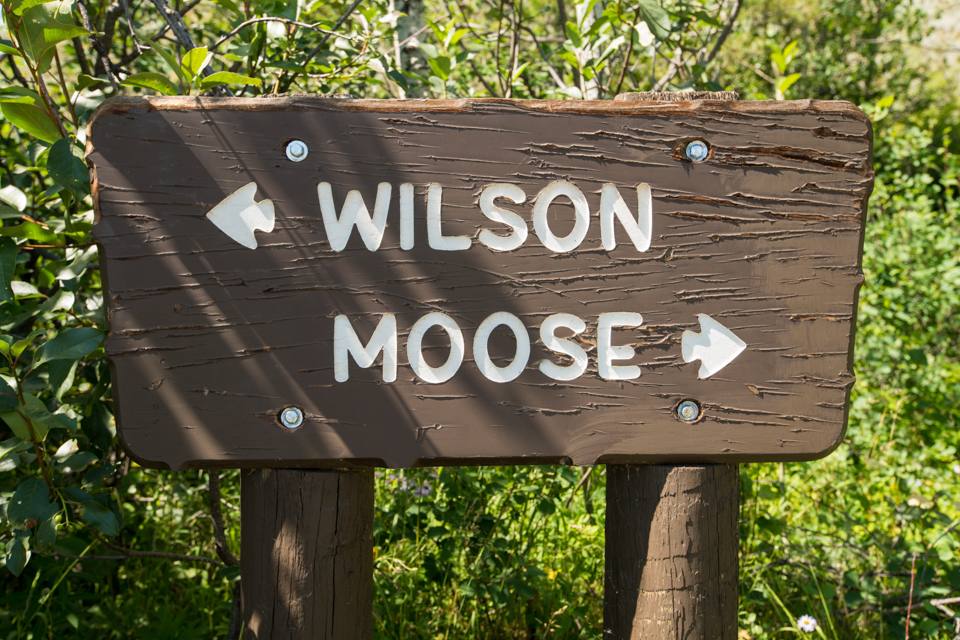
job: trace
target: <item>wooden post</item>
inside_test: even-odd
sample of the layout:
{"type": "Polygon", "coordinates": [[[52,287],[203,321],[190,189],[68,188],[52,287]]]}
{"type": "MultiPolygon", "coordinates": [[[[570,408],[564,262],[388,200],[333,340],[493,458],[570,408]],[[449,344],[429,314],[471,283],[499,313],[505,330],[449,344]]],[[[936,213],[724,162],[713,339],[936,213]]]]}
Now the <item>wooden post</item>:
{"type": "Polygon", "coordinates": [[[739,476],[738,465],[713,464],[700,466],[640,465],[607,465],[607,499],[604,615],[604,640],[736,640],[738,630],[738,544],[739,476]]]}
{"type": "MultiPolygon", "coordinates": [[[[612,465],[607,465],[607,498],[604,615],[604,640],[672,639],[697,640],[735,640],[737,636],[738,597],[739,477],[738,465],[673,466],[669,465],[612,465]]],[[[695,92],[691,93],[645,92],[620,94],[616,101],[728,100],[738,100],[736,92],[695,92]]]]}
{"type": "Polygon", "coordinates": [[[373,558],[372,534],[374,507],[373,472],[372,468],[360,470],[256,470],[243,472],[241,490],[241,577],[245,640],[369,640],[372,634],[373,558]]]}

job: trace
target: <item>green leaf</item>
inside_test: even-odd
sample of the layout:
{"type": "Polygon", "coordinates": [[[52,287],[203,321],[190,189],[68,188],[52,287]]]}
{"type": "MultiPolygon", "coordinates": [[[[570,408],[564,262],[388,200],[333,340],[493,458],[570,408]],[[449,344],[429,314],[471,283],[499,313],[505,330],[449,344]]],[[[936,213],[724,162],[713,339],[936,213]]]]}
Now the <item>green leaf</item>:
{"type": "Polygon", "coordinates": [[[105,335],[100,330],[90,327],[75,327],[66,329],[58,334],[55,338],[41,345],[37,350],[34,357],[34,366],[53,360],[66,359],[80,359],[94,351],[99,345],[105,335]]]}
{"type": "Polygon", "coordinates": [[[92,495],[81,489],[74,487],[65,487],[63,490],[70,500],[81,504],[87,501],[93,501],[94,499],[92,495]]]}
{"type": "Polygon", "coordinates": [[[42,402],[35,398],[35,402],[28,401],[26,406],[20,410],[30,419],[39,438],[45,438],[50,429],[67,429],[71,432],[75,430],[75,426],[70,420],[68,416],[61,414],[53,414],[49,412],[42,402]]]}
{"type": "Polygon", "coordinates": [[[21,45],[28,58],[38,65],[38,73],[46,73],[50,66],[56,44],[87,33],[87,30],[76,25],[71,14],[71,0],[64,0],[37,4],[23,12],[22,21],[18,34],[21,45]]]}
{"type": "MultiPolygon", "coordinates": [[[[4,204],[0,204],[0,220],[10,219],[17,218],[21,218],[23,214],[15,208],[11,206],[4,204]]],[[[2,192],[1,188],[0,192],[2,192]]]]}
{"type": "Polygon", "coordinates": [[[77,252],[72,258],[71,262],[56,273],[56,278],[62,281],[71,280],[76,278],[83,274],[89,263],[97,254],[97,250],[96,246],[91,246],[85,250],[77,252]]]}
{"type": "Polygon", "coordinates": [[[542,514],[548,516],[554,514],[556,510],[556,505],[552,499],[546,498],[539,502],[537,506],[537,510],[542,514]]]}
{"type": "Polygon", "coordinates": [[[80,451],[72,454],[60,462],[54,465],[57,470],[64,473],[78,472],[98,460],[97,456],[91,452],[87,451],[80,451]]]}
{"type": "Polygon", "coordinates": [[[224,84],[239,84],[246,85],[261,86],[262,82],[259,78],[254,78],[230,72],[216,72],[202,79],[200,86],[201,91],[206,91],[216,86],[224,84]]]}
{"type": "Polygon", "coordinates": [[[894,95],[889,95],[880,99],[876,104],[877,108],[885,108],[889,107],[893,104],[894,100],[894,95]]]}
{"type": "Polygon", "coordinates": [[[46,518],[51,508],[49,489],[44,481],[36,477],[27,477],[21,481],[7,506],[7,518],[11,526],[16,529],[32,528],[40,521],[46,518]]]}
{"type": "Polygon", "coordinates": [[[20,189],[13,185],[9,185],[0,189],[0,200],[21,212],[24,210],[28,202],[26,195],[20,189]]]}
{"type": "Polygon", "coordinates": [[[35,101],[29,96],[19,96],[11,94],[4,95],[0,95],[0,103],[34,104],[35,101]]]}
{"type": "Polygon", "coordinates": [[[0,113],[13,124],[24,132],[46,142],[53,143],[61,138],[60,134],[55,123],[46,112],[32,104],[25,104],[5,102],[0,104],[0,113]]]}
{"type": "Polygon", "coordinates": [[[45,331],[43,330],[34,330],[24,338],[16,341],[11,347],[10,351],[14,358],[18,358],[29,345],[39,336],[44,335],[45,331]]]}
{"type": "Polygon", "coordinates": [[[16,452],[28,449],[32,447],[33,444],[18,437],[12,437],[0,443],[0,459],[4,458],[16,452]]]}
{"type": "Polygon", "coordinates": [[[54,392],[55,398],[59,401],[67,391],[72,388],[75,377],[78,361],[62,360],[52,361],[48,366],[49,372],[49,383],[54,392]]]}
{"type": "Polygon", "coordinates": [[[175,85],[166,77],[161,74],[154,72],[145,72],[127,76],[121,84],[125,86],[147,88],[156,91],[165,95],[177,95],[180,93],[179,88],[175,85]]]}
{"type": "Polygon", "coordinates": [[[657,0],[640,0],[638,5],[642,19],[646,22],[649,29],[657,39],[661,41],[667,38],[671,31],[671,22],[669,14],[665,11],[657,0]]]}
{"type": "Polygon", "coordinates": [[[85,487],[91,487],[98,484],[114,473],[116,469],[116,465],[106,465],[106,466],[94,468],[85,475],[82,481],[82,485],[85,487]]]}
{"type": "Polygon", "coordinates": [[[19,51],[13,47],[5,44],[0,43],[0,52],[4,53],[11,56],[18,57],[22,57],[19,51]]]}
{"type": "Polygon", "coordinates": [[[81,517],[82,519],[105,535],[116,536],[119,532],[119,526],[117,520],[112,511],[95,501],[89,500],[81,503],[82,510],[81,517]]]}
{"type": "Polygon", "coordinates": [[[182,58],[180,66],[185,76],[192,82],[197,78],[212,56],[205,47],[197,47],[185,53],[182,58]]]}
{"type": "Polygon", "coordinates": [[[147,45],[164,60],[169,67],[178,77],[182,86],[184,89],[190,84],[190,80],[185,76],[181,68],[174,55],[168,49],[157,43],[147,39],[147,45]]]}
{"type": "Polygon", "coordinates": [[[16,537],[7,543],[7,552],[5,559],[7,569],[16,576],[20,575],[28,562],[30,554],[26,549],[20,537],[16,537]]]}
{"type": "Polygon", "coordinates": [[[45,0],[23,0],[19,4],[13,11],[14,14],[20,16],[27,10],[36,5],[43,4],[45,0]]]}
{"type": "Polygon", "coordinates": [[[439,56],[439,51],[436,46],[425,42],[421,42],[418,46],[429,58],[433,58],[439,56]]]}
{"type": "Polygon", "coordinates": [[[93,77],[82,73],[78,77],[77,91],[82,91],[86,89],[98,87],[106,84],[106,81],[102,79],[93,77]]]}
{"type": "Polygon", "coordinates": [[[49,230],[34,222],[27,221],[22,224],[8,227],[0,227],[0,236],[6,236],[12,238],[20,238],[29,239],[42,244],[57,244],[57,238],[56,234],[49,230]]]}
{"type": "Polygon", "coordinates": [[[790,43],[783,49],[782,54],[788,65],[792,61],[795,56],[795,51],[798,45],[798,41],[796,39],[790,43]]]}
{"type": "Polygon", "coordinates": [[[75,300],[75,294],[67,289],[61,288],[40,305],[40,312],[45,313],[49,313],[61,310],[68,310],[73,307],[75,300]]]}
{"type": "Polygon", "coordinates": [[[802,75],[801,73],[796,73],[780,78],[777,83],[777,87],[780,91],[785,93],[802,75]]]}
{"type": "Polygon", "coordinates": [[[47,518],[42,521],[37,529],[36,538],[37,544],[41,549],[50,548],[56,543],[57,535],[57,513],[53,513],[47,518]]]}
{"type": "Polygon", "coordinates": [[[45,105],[37,92],[26,88],[15,85],[8,85],[10,86],[0,87],[0,95],[7,97],[29,97],[35,106],[44,109],[45,105]]]}
{"type": "MultiPolygon", "coordinates": [[[[19,403],[19,401],[15,391],[6,381],[0,378],[0,413],[5,412],[13,411],[19,403]]],[[[2,452],[2,447],[0,447],[0,452],[2,452]]]]}
{"type": "Polygon", "coordinates": [[[33,297],[38,297],[42,295],[34,285],[25,281],[16,280],[10,283],[15,295],[18,299],[33,297]]]}
{"type": "Polygon", "coordinates": [[[49,150],[47,166],[50,176],[59,184],[71,191],[80,200],[90,192],[90,180],[89,171],[84,159],[84,151],[67,138],[61,138],[49,150]]]}
{"type": "Polygon", "coordinates": [[[447,80],[450,72],[452,68],[452,64],[450,58],[445,56],[436,56],[438,57],[433,57],[428,60],[429,64],[435,75],[439,77],[443,80],[447,80]]]}
{"type": "Polygon", "coordinates": [[[18,250],[18,246],[14,240],[10,238],[2,238],[0,241],[0,301],[8,302],[14,300],[14,296],[11,284],[13,280],[16,264],[18,250]]]}

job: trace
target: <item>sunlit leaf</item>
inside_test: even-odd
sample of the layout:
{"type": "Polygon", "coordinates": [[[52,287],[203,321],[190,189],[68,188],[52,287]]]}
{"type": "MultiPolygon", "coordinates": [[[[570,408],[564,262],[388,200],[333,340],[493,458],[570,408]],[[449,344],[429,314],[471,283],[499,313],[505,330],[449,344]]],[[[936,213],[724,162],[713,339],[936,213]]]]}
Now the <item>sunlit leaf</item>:
{"type": "Polygon", "coordinates": [[[40,73],[45,73],[49,69],[55,44],[87,33],[86,29],[76,25],[71,14],[72,1],[65,0],[36,4],[23,12],[21,25],[18,31],[19,40],[28,58],[36,64],[40,73]]]}
{"type": "Polygon", "coordinates": [[[7,227],[0,227],[0,236],[6,236],[12,238],[22,238],[32,240],[41,244],[57,244],[57,238],[56,234],[49,230],[34,222],[27,221],[19,225],[7,227]]]}
{"type": "Polygon", "coordinates": [[[0,103],[32,104],[35,102],[31,97],[27,96],[15,95],[8,94],[4,95],[0,95],[0,103]]]}
{"type": "Polygon", "coordinates": [[[32,104],[26,104],[5,102],[0,104],[0,112],[9,121],[24,132],[46,142],[54,143],[61,138],[58,128],[47,112],[32,104]]]}
{"type": "Polygon", "coordinates": [[[28,282],[19,280],[16,280],[10,283],[14,293],[17,298],[23,298],[39,296],[41,295],[36,286],[28,282]]]}
{"type": "Polygon", "coordinates": [[[78,77],[77,91],[82,91],[91,88],[98,88],[106,84],[106,81],[99,78],[97,78],[81,73],[78,77]]]}
{"type": "Polygon", "coordinates": [[[60,288],[57,292],[52,295],[40,305],[40,311],[46,313],[62,310],[68,310],[72,308],[75,300],[75,294],[67,289],[60,288]]]}
{"type": "MultiPolygon", "coordinates": [[[[97,246],[91,246],[84,250],[76,253],[69,264],[57,271],[56,276],[57,280],[71,280],[76,278],[84,273],[91,260],[95,258],[97,254],[97,246]]],[[[68,251],[68,259],[70,255],[68,251]]]]}
{"type": "Polygon", "coordinates": [[[34,367],[52,360],[65,359],[80,359],[93,352],[99,345],[105,335],[100,330],[90,327],[73,327],[61,331],[57,336],[41,345],[37,350],[33,361],[34,367]]]}
{"type": "Polygon", "coordinates": [[[657,0],[640,0],[638,5],[641,17],[657,40],[663,40],[667,38],[671,31],[671,22],[669,14],[665,11],[657,0]]]}
{"type": "Polygon", "coordinates": [[[227,84],[235,84],[261,86],[262,82],[260,78],[253,78],[230,72],[216,72],[202,79],[200,86],[201,91],[206,91],[216,86],[227,84]]]}
{"type": "Polygon", "coordinates": [[[125,86],[136,87],[151,89],[165,95],[177,95],[180,93],[179,88],[175,85],[164,75],[154,72],[145,72],[127,76],[121,84],[125,86]]]}
{"type": "Polygon", "coordinates": [[[180,66],[183,72],[190,81],[195,80],[199,75],[204,67],[206,67],[212,55],[205,47],[197,47],[185,53],[182,58],[180,66]]]}
{"type": "Polygon", "coordinates": [[[7,302],[14,300],[14,295],[11,284],[13,280],[16,267],[16,261],[18,250],[18,246],[15,241],[9,238],[2,238],[0,241],[0,300],[7,302]]]}
{"type": "Polygon", "coordinates": [[[178,77],[183,87],[186,88],[190,83],[190,79],[185,76],[183,71],[172,52],[159,43],[147,40],[146,44],[156,53],[162,58],[167,65],[178,77]]]}

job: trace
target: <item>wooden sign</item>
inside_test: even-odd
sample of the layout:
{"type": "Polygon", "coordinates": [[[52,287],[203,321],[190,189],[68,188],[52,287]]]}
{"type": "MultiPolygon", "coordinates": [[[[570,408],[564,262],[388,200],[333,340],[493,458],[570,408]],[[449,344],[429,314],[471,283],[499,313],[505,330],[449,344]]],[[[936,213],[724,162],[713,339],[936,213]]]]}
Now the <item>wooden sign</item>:
{"type": "Polygon", "coordinates": [[[853,376],[851,364],[865,204],[873,183],[870,121],[846,102],[603,102],[486,100],[378,101],[293,97],[264,99],[120,98],[107,101],[90,122],[89,149],[98,219],[94,228],[108,303],[107,355],[112,366],[117,420],[125,447],[141,464],[167,468],[341,466],[345,461],[400,467],[441,464],[660,462],[722,462],[813,459],[831,451],[843,437],[853,376]]]}

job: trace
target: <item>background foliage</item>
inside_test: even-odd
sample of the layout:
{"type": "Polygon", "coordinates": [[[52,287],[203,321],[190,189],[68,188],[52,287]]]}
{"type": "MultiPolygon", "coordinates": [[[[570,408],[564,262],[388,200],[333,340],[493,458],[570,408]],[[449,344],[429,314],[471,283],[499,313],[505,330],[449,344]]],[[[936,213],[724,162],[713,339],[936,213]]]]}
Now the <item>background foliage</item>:
{"type": "MultiPolygon", "coordinates": [[[[958,437],[960,250],[955,74],[922,47],[930,19],[910,0],[549,0],[362,0],[339,2],[108,0],[2,0],[4,32],[0,41],[0,342],[0,537],[6,569],[0,585],[0,638],[237,638],[238,472],[154,472],[133,465],[116,443],[109,377],[101,346],[105,320],[96,251],[90,237],[93,215],[83,151],[86,121],[99,103],[117,93],[252,95],[287,92],[344,93],[365,97],[607,98],[631,90],[735,89],[746,99],[810,98],[851,100],[872,116],[876,133],[877,185],[870,204],[857,349],[857,378],[849,435],[837,453],[818,462],[742,466],[741,569],[741,637],[760,638],[799,635],[798,615],[817,617],[819,638],[901,638],[918,637],[947,638],[959,634],[958,437]]],[[[599,638],[602,614],[604,468],[502,467],[378,472],[376,531],[376,630],[382,638],[599,638]]]]}

